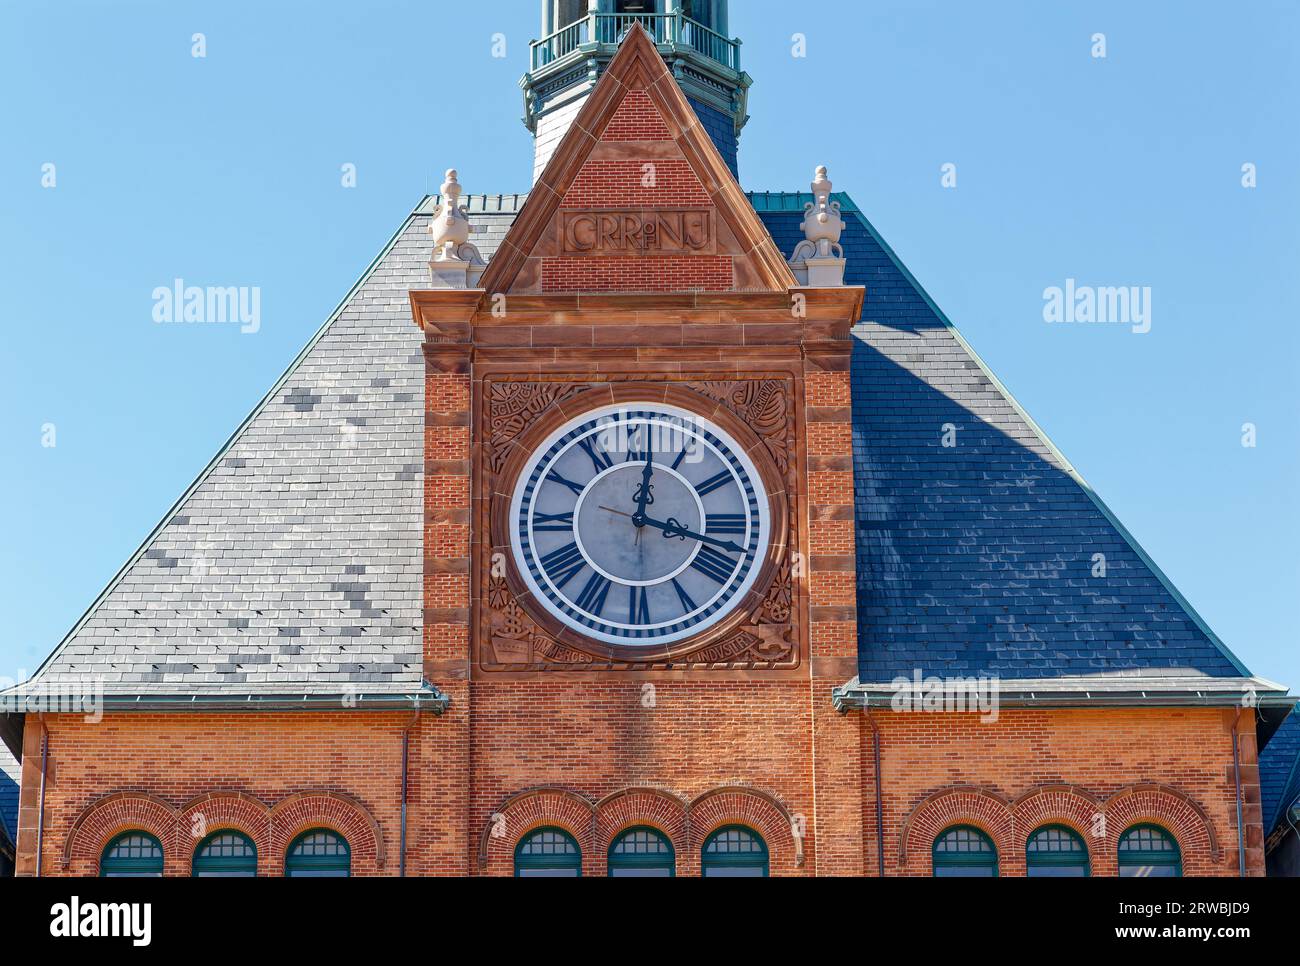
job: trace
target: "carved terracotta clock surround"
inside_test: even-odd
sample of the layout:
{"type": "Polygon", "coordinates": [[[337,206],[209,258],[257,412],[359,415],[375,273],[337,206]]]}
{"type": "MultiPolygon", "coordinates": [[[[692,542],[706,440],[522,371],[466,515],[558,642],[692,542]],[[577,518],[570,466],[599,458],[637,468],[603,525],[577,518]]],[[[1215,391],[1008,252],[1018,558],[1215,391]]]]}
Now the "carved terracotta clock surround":
{"type": "Polygon", "coordinates": [[[526,378],[507,375],[485,379],[479,407],[477,439],[482,440],[478,491],[482,496],[475,522],[490,539],[478,548],[475,573],[485,593],[478,594],[477,665],[484,670],[529,670],[572,665],[596,668],[789,668],[798,666],[802,651],[794,618],[798,611],[790,557],[797,544],[798,494],[793,373],[778,371],[744,379],[710,379],[707,372],[679,379],[647,379],[645,373],[611,373],[592,381],[589,373],[526,378]],[[608,644],[586,637],[561,623],[533,600],[510,552],[510,500],[523,465],[541,441],[563,422],[604,405],[671,404],[713,421],[740,443],[758,470],[771,515],[771,539],[752,588],[732,604],[728,617],[695,635],[672,644],[640,646],[608,644]]]}

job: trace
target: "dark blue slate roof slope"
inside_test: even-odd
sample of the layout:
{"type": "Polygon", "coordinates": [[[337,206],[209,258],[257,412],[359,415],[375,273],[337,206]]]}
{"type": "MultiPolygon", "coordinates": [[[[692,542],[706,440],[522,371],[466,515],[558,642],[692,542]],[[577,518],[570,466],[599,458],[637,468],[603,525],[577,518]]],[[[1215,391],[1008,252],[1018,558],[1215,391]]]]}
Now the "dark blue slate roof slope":
{"type": "MultiPolygon", "coordinates": [[[[856,327],[852,362],[859,624],[859,679],[864,685],[920,672],[942,676],[992,674],[1011,679],[1055,679],[1078,676],[1240,677],[1249,673],[1213,635],[991,374],[845,195],[836,194],[846,210],[846,282],[867,287],[862,322],[856,327]],[[1092,577],[1095,553],[1105,554],[1106,577],[1092,577]],[[942,445],[946,425],[955,428],[956,446],[942,445]]],[[[788,255],[799,240],[803,194],[753,194],[756,208],[781,250],[788,255]]]]}
{"type": "Polygon", "coordinates": [[[9,846],[16,844],[19,794],[20,765],[3,742],[0,742],[0,845],[7,841],[9,846]]]}
{"type": "Polygon", "coordinates": [[[1292,711],[1271,738],[1259,757],[1262,817],[1266,835],[1271,834],[1284,820],[1284,811],[1300,797],[1300,709],[1292,711]]]}

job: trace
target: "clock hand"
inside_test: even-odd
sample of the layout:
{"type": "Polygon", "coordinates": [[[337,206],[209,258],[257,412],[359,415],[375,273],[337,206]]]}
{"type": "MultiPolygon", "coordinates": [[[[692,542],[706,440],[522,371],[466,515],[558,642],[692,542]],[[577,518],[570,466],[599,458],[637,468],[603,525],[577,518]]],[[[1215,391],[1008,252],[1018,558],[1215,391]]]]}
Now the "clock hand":
{"type": "Polygon", "coordinates": [[[681,539],[691,538],[735,553],[745,553],[745,549],[730,541],[725,541],[686,529],[674,519],[670,518],[666,523],[642,515],[642,524],[661,530],[665,538],[677,537],[681,539]]]}
{"type": "Polygon", "coordinates": [[[619,515],[631,518],[633,514],[602,505],[597,508],[619,515]]]}
{"type": "Polygon", "coordinates": [[[636,513],[632,515],[633,524],[639,529],[645,524],[645,510],[647,505],[653,502],[653,497],[651,491],[654,487],[649,483],[653,472],[653,454],[648,452],[645,466],[642,471],[642,480],[634,494],[634,500],[637,506],[636,513]]]}

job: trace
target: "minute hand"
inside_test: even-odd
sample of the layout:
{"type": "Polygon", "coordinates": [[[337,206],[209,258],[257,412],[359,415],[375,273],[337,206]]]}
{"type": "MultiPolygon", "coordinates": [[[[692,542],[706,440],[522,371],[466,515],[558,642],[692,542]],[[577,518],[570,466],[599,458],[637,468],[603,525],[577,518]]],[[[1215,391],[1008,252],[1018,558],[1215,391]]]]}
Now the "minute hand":
{"type": "Polygon", "coordinates": [[[634,495],[634,500],[636,504],[636,511],[633,515],[632,522],[638,529],[646,523],[645,512],[646,506],[654,500],[651,491],[653,487],[650,483],[653,471],[652,453],[647,458],[645,467],[642,471],[642,480],[634,495]]]}
{"type": "Polygon", "coordinates": [[[744,548],[731,541],[725,541],[689,530],[683,527],[676,520],[671,518],[666,523],[647,517],[641,517],[644,524],[662,531],[665,538],[675,537],[693,539],[736,553],[745,553],[744,548]]]}

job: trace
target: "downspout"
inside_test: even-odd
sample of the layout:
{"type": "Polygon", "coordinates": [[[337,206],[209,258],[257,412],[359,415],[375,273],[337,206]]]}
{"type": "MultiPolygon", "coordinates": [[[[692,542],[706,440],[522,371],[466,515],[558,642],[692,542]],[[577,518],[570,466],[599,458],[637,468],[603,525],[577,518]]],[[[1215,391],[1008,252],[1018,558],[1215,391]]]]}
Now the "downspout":
{"type": "Polygon", "coordinates": [[[1239,718],[1235,717],[1232,730],[1234,770],[1234,776],[1236,795],[1236,811],[1238,836],[1239,866],[1239,877],[1246,877],[1245,834],[1243,823],[1243,815],[1239,753],[1238,724],[1239,718]]]}
{"type": "Polygon", "coordinates": [[[399,854],[399,877],[405,877],[406,873],[407,815],[408,811],[408,779],[409,739],[411,730],[417,722],[419,717],[419,708],[417,707],[402,734],[401,793],[400,831],[399,854]]]}
{"type": "Polygon", "coordinates": [[[878,877],[885,878],[884,847],[884,833],[881,768],[881,739],[880,732],[868,705],[864,710],[872,730],[873,744],[876,819],[876,835],[878,859],[878,877]]]}
{"type": "Polygon", "coordinates": [[[43,866],[43,829],[48,761],[48,731],[42,714],[40,718],[42,730],[41,759],[41,777],[39,793],[38,821],[36,859],[36,877],[41,877],[43,866]]]}

